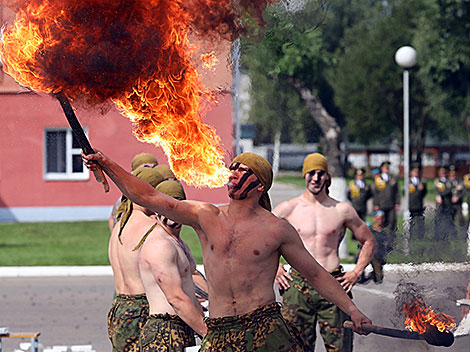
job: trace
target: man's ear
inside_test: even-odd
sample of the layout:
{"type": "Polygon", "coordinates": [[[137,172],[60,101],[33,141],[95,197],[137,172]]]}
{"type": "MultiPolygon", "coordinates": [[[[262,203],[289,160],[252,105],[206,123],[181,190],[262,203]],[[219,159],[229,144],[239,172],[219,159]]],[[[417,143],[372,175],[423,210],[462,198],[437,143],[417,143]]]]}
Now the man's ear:
{"type": "Polygon", "coordinates": [[[258,191],[263,192],[264,192],[265,186],[260,183],[257,188],[258,191]]]}

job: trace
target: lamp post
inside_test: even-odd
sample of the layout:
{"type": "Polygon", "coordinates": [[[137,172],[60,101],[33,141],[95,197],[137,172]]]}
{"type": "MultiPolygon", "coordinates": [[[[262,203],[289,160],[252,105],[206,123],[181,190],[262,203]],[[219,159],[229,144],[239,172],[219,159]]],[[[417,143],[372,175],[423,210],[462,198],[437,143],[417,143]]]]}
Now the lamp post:
{"type": "MultiPolygon", "coordinates": [[[[410,217],[409,210],[409,161],[410,157],[409,142],[409,73],[408,69],[414,66],[417,61],[417,57],[416,50],[410,46],[403,46],[398,49],[395,54],[395,62],[404,69],[403,74],[403,150],[404,160],[403,164],[404,168],[404,213],[403,211],[405,223],[408,226],[410,217]]],[[[407,236],[405,236],[406,240],[405,245],[405,251],[408,252],[408,245],[407,236]]]]}

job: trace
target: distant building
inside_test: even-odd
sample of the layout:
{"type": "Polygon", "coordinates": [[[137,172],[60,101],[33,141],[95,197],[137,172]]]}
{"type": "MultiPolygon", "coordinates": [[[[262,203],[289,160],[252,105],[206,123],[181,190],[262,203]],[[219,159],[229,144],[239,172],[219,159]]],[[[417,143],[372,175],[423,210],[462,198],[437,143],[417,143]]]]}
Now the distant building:
{"type": "MultiPolygon", "coordinates": [[[[457,175],[460,177],[470,172],[470,149],[468,143],[465,141],[455,139],[451,141],[438,140],[431,138],[426,138],[426,147],[422,156],[422,177],[430,179],[435,178],[437,174],[437,168],[442,165],[447,166],[451,165],[456,165],[457,175]]],[[[391,172],[398,175],[399,177],[403,177],[403,158],[401,149],[395,151],[387,145],[373,144],[369,145],[349,144],[348,160],[353,168],[362,167],[369,170],[379,166],[383,161],[387,160],[391,162],[391,172]]],[[[415,160],[415,155],[411,155],[411,159],[415,160]]]]}

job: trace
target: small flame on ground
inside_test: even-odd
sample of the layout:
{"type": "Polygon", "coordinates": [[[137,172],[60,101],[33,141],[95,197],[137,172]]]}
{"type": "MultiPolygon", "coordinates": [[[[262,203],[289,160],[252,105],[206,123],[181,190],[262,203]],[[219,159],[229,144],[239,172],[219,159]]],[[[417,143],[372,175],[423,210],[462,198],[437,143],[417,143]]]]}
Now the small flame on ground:
{"type": "Polygon", "coordinates": [[[456,327],[455,319],[452,317],[441,312],[437,313],[425,305],[425,303],[419,299],[417,301],[405,303],[401,311],[402,315],[406,317],[404,324],[408,330],[417,332],[421,334],[425,333],[430,325],[434,326],[441,332],[450,331],[456,327]]]}

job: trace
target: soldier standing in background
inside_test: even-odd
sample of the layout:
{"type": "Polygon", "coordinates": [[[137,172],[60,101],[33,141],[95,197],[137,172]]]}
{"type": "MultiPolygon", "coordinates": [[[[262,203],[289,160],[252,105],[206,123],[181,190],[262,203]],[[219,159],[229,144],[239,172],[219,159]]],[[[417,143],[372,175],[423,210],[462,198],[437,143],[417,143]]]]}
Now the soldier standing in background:
{"type": "Polygon", "coordinates": [[[384,227],[388,227],[394,231],[396,227],[396,211],[399,210],[400,198],[397,179],[391,177],[389,170],[390,162],[386,161],[380,165],[380,175],[376,177],[372,189],[374,204],[374,211],[381,210],[385,213],[385,220],[384,227]]]}
{"type": "Polygon", "coordinates": [[[410,227],[410,231],[412,239],[422,239],[425,231],[424,226],[424,212],[425,208],[424,203],[424,198],[427,193],[427,188],[426,183],[421,180],[419,176],[420,171],[418,165],[414,164],[410,171],[409,198],[409,206],[411,221],[410,227]]]}
{"type": "Polygon", "coordinates": [[[463,185],[457,177],[456,173],[456,169],[454,165],[450,165],[449,170],[449,179],[452,184],[452,199],[451,197],[452,204],[452,208],[453,218],[457,221],[457,225],[462,228],[465,224],[465,221],[463,217],[462,208],[463,197],[464,189],[463,185]]]}
{"type": "Polygon", "coordinates": [[[453,215],[452,200],[452,182],[448,179],[447,168],[443,166],[438,168],[438,177],[434,181],[436,192],[436,202],[437,206],[435,218],[435,239],[437,240],[445,238],[449,234],[455,235],[455,227],[453,215]]]}
{"type": "Polygon", "coordinates": [[[349,184],[347,193],[347,197],[356,211],[360,218],[361,218],[364,222],[367,214],[367,200],[372,197],[372,192],[370,186],[364,181],[365,171],[362,167],[355,170],[355,180],[352,180],[349,184]]]}
{"type": "Polygon", "coordinates": [[[466,174],[463,178],[463,200],[462,207],[463,209],[465,205],[467,218],[466,227],[468,228],[470,217],[470,174],[466,174]]]}

